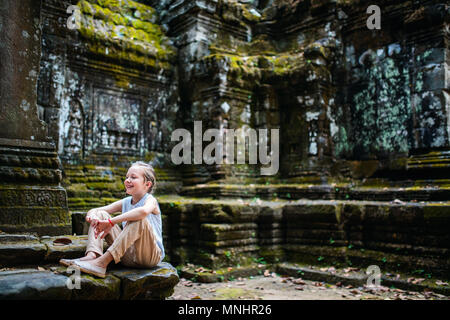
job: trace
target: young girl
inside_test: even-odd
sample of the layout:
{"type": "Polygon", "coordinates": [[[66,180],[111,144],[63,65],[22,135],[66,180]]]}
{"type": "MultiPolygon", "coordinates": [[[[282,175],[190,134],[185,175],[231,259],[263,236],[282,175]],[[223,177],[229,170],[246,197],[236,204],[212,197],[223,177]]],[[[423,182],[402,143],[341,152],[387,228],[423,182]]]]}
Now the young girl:
{"type": "Polygon", "coordinates": [[[161,262],[165,254],[162,239],[162,229],[161,214],[158,203],[151,193],[154,188],[156,180],[154,171],[151,165],[139,161],[132,164],[127,173],[124,183],[128,197],[103,207],[92,209],[87,213],[86,221],[90,223],[86,253],[85,257],[77,259],[61,259],[60,263],[66,266],[72,265],[79,267],[81,271],[100,277],[105,277],[107,265],[113,260],[117,263],[122,262],[123,265],[131,267],[152,267],[161,262]],[[110,246],[103,255],[103,237],[110,246]],[[111,214],[119,211],[123,213],[113,218],[111,214]],[[122,222],[123,231],[117,224],[122,222]]]}

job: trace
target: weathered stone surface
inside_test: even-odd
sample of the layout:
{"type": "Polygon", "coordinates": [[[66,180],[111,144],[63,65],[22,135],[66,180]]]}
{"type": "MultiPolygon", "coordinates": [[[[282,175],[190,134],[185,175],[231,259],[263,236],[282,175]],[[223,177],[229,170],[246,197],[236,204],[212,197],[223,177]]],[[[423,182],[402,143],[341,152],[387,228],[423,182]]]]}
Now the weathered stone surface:
{"type": "Polygon", "coordinates": [[[0,272],[0,299],[17,300],[15,299],[38,300],[48,299],[55,300],[67,300],[71,298],[72,290],[68,289],[67,284],[67,277],[47,271],[36,271],[36,269],[21,269],[23,270],[11,271],[6,271],[0,272]]]}
{"type": "Polygon", "coordinates": [[[264,270],[270,268],[270,265],[256,264],[251,265],[235,267],[229,267],[221,269],[210,270],[206,270],[202,267],[198,269],[187,266],[181,269],[180,276],[187,279],[193,279],[196,281],[204,283],[210,283],[219,282],[223,281],[236,279],[239,277],[247,277],[254,276],[262,274],[264,270]]]}
{"type": "Polygon", "coordinates": [[[45,270],[27,269],[17,269],[6,271],[0,271],[0,299],[35,299],[86,300],[108,300],[144,298],[151,299],[163,299],[171,295],[174,287],[178,282],[178,276],[176,271],[169,263],[163,263],[153,269],[133,269],[114,266],[109,269],[105,278],[94,277],[81,272],[79,282],[76,277],[79,272],[73,267],[68,267],[45,265],[45,270]]]}
{"type": "Polygon", "coordinates": [[[179,279],[176,269],[166,262],[163,262],[153,268],[149,269],[130,269],[128,268],[107,272],[121,280],[121,294],[120,299],[125,300],[143,298],[163,299],[169,296],[173,293],[173,287],[178,283],[179,279]]]}
{"type": "Polygon", "coordinates": [[[71,213],[72,223],[72,232],[77,235],[83,235],[88,233],[89,228],[89,224],[86,220],[86,212],[73,212],[71,213]]]}
{"type": "Polygon", "coordinates": [[[116,300],[120,298],[120,280],[117,278],[109,274],[104,278],[94,277],[81,272],[80,283],[79,281],[80,288],[75,287],[76,281],[73,276],[75,275],[75,268],[68,268],[62,266],[52,267],[52,270],[71,278],[71,280],[74,286],[72,290],[71,300],[116,300]]]}
{"type": "Polygon", "coordinates": [[[81,288],[80,290],[74,289],[72,295],[72,300],[118,300],[120,297],[120,291],[121,281],[117,278],[113,276],[107,276],[103,279],[87,275],[82,275],[80,284],[81,288]]]}
{"type": "Polygon", "coordinates": [[[47,248],[44,244],[40,242],[38,237],[24,234],[4,234],[0,233],[0,266],[4,267],[25,264],[33,264],[44,260],[44,258],[47,252],[47,248]]]}
{"type": "Polygon", "coordinates": [[[21,3],[7,0],[2,2],[0,9],[1,30],[0,37],[0,55],[3,62],[0,67],[0,155],[0,229],[7,232],[30,232],[58,234],[68,230],[69,222],[66,191],[59,186],[62,176],[60,164],[54,144],[48,136],[47,124],[39,116],[39,108],[37,104],[37,85],[41,52],[42,29],[40,23],[42,1],[25,1],[21,3]],[[47,215],[44,214],[47,208],[47,215]]]}
{"type": "Polygon", "coordinates": [[[47,249],[45,260],[49,262],[46,263],[54,262],[58,262],[60,259],[65,258],[71,259],[78,258],[84,256],[87,244],[87,236],[81,236],[64,235],[60,236],[50,237],[47,236],[41,237],[41,242],[46,245],[47,249]],[[64,245],[59,245],[54,243],[54,241],[59,238],[63,238],[70,239],[71,243],[64,245]]]}
{"type": "Polygon", "coordinates": [[[0,138],[5,139],[46,142],[50,141],[46,135],[46,124],[38,118],[36,99],[36,85],[39,73],[39,63],[41,51],[41,32],[39,22],[41,7],[41,1],[34,1],[28,0],[20,4],[14,1],[4,0],[0,9],[0,14],[2,22],[1,43],[0,54],[2,58],[0,85],[1,114],[0,119],[0,138]],[[16,68],[12,66],[21,66],[16,68]]]}

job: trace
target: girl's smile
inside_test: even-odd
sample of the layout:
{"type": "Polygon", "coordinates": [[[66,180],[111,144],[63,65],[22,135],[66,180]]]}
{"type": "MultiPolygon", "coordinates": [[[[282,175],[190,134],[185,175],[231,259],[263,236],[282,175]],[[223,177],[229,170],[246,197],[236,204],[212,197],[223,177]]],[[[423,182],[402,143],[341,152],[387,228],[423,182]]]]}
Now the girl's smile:
{"type": "Polygon", "coordinates": [[[126,193],[131,195],[138,196],[145,194],[148,190],[148,189],[151,184],[149,185],[148,180],[146,183],[144,176],[143,169],[135,166],[129,169],[126,176],[124,183],[126,189],[126,193]]]}

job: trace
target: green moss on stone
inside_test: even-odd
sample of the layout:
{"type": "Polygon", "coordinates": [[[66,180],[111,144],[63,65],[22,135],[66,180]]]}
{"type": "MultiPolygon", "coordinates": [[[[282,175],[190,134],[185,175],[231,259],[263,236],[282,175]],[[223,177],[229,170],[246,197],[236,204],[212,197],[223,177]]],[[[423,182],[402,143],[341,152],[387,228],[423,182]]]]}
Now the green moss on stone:
{"type": "Polygon", "coordinates": [[[163,33],[160,27],[155,23],[156,19],[155,10],[148,6],[131,1],[124,2],[92,0],[87,1],[83,0],[78,3],[81,12],[80,19],[79,30],[82,36],[88,40],[87,48],[95,54],[107,56],[111,58],[122,60],[126,60],[140,64],[161,68],[170,68],[170,64],[163,62],[174,59],[175,50],[172,46],[168,45],[168,39],[163,33]]]}

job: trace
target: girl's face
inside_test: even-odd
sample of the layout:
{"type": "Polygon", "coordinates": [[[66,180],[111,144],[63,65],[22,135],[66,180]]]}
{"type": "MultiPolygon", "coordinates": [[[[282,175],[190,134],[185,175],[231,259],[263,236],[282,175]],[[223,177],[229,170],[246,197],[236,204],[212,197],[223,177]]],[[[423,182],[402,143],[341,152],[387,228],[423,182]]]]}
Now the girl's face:
{"type": "Polygon", "coordinates": [[[128,171],[124,183],[126,189],[126,193],[130,195],[138,195],[143,194],[147,192],[151,185],[151,181],[145,181],[143,169],[136,166],[131,166],[128,171]]]}

